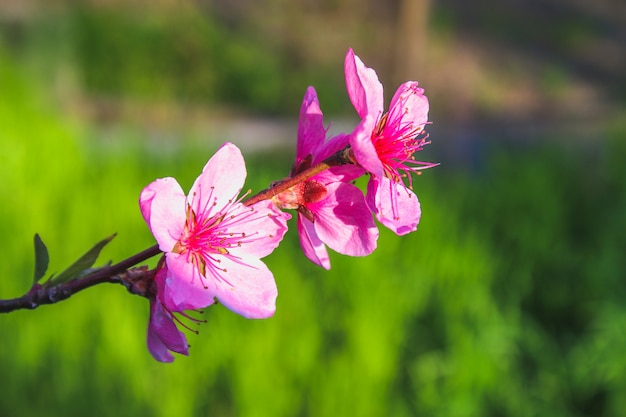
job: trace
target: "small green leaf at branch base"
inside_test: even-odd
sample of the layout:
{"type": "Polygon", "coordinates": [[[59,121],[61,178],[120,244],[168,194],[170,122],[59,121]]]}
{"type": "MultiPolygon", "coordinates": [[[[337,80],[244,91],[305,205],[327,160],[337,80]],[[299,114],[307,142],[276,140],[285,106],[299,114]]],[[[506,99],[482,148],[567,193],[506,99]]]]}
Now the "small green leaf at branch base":
{"type": "Polygon", "coordinates": [[[44,276],[47,270],[49,263],[49,254],[46,246],[38,234],[34,234],[35,265],[33,282],[33,286],[37,284],[40,279],[44,276]]]}
{"type": "Polygon", "coordinates": [[[113,234],[94,245],[89,251],[82,256],[69,267],[51,280],[54,284],[58,284],[66,282],[81,276],[85,270],[91,268],[97,259],[101,251],[117,234],[113,234]]]}

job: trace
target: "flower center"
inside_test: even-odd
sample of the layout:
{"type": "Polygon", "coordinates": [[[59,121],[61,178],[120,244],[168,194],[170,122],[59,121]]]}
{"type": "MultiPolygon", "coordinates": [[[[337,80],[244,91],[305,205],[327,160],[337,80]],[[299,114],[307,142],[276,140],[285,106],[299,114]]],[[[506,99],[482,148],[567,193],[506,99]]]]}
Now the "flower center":
{"type": "Polygon", "coordinates": [[[209,217],[196,215],[188,203],[186,213],[186,220],[183,232],[180,238],[172,250],[172,253],[187,254],[189,262],[193,263],[204,277],[206,277],[206,269],[207,263],[214,262],[221,262],[213,257],[217,254],[224,255],[229,253],[227,247],[233,244],[229,241],[232,236],[223,236],[218,227],[224,219],[225,215],[217,215],[209,217]]]}
{"type": "Polygon", "coordinates": [[[429,143],[427,134],[422,125],[415,125],[408,116],[408,110],[400,105],[395,105],[389,112],[382,115],[372,133],[371,138],[379,159],[383,165],[386,177],[397,183],[401,182],[404,177],[409,177],[409,188],[412,188],[412,177],[407,173],[414,172],[418,174],[420,170],[432,167],[438,164],[415,160],[414,153],[421,150],[429,143]]]}

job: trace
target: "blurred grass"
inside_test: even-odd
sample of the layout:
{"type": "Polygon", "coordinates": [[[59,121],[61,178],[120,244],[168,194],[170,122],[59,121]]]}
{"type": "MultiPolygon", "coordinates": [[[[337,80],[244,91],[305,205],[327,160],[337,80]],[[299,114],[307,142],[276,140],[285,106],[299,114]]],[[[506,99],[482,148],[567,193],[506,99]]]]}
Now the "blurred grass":
{"type": "MultiPolygon", "coordinates": [[[[364,259],[332,255],[333,269],[327,273],[307,262],[299,250],[294,226],[280,248],[266,260],[276,276],[280,294],[275,318],[249,322],[219,306],[206,310],[199,335],[189,335],[192,355],[167,366],[154,362],[144,347],[149,305],[118,286],[94,287],[58,305],[0,315],[0,376],[0,415],[21,416],[169,416],[173,415],[256,416],[403,416],[426,415],[449,416],[618,416],[626,405],[622,395],[626,386],[623,351],[626,320],[624,273],[625,206],[624,123],[619,122],[603,131],[606,140],[579,151],[547,146],[490,152],[480,173],[459,172],[445,166],[426,172],[414,182],[425,213],[419,231],[402,239],[382,230],[378,251],[364,259]]],[[[0,48],[0,237],[4,261],[0,263],[0,298],[19,296],[27,290],[32,272],[32,234],[41,233],[51,253],[51,271],[61,270],[99,239],[118,231],[118,237],[103,251],[103,259],[119,260],[154,244],[137,208],[140,189],[156,177],[175,176],[186,190],[219,143],[219,138],[207,138],[206,145],[194,138],[169,147],[147,142],[135,131],[119,131],[114,142],[101,138],[99,133],[60,114],[19,67],[0,48]]],[[[249,170],[248,187],[258,191],[286,173],[292,161],[280,153],[246,155],[249,170]]]]}

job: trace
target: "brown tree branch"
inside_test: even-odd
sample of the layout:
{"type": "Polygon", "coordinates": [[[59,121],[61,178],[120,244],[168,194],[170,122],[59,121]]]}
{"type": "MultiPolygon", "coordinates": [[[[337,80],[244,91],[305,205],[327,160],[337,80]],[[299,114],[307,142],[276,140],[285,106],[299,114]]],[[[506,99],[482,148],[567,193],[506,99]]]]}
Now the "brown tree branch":
{"type": "MultiPolygon", "coordinates": [[[[131,283],[124,282],[125,274],[135,265],[161,253],[160,249],[155,245],[117,264],[100,268],[95,271],[80,278],[56,285],[48,285],[48,282],[34,285],[32,289],[26,294],[18,298],[6,300],[0,300],[0,313],[6,313],[21,309],[34,309],[42,305],[49,304],[53,304],[68,298],[74,294],[85,289],[101,283],[122,283],[132,292],[130,287],[131,283]]],[[[144,268],[139,271],[148,278],[150,271],[144,268]]],[[[131,274],[136,279],[137,274],[131,274]]]]}

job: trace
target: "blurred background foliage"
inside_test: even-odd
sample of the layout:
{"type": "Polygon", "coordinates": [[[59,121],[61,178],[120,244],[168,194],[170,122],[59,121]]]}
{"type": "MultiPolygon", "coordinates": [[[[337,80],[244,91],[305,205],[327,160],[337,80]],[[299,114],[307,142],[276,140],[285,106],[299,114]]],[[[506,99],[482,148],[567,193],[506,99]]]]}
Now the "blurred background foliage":
{"type": "Polygon", "coordinates": [[[187,189],[210,156],[225,139],[242,147],[250,173],[247,186],[257,191],[288,173],[293,152],[298,107],[306,86],[315,85],[331,129],[349,129],[355,120],[343,83],[343,56],[350,46],[381,75],[388,100],[399,82],[418,79],[431,98],[432,142],[420,158],[443,163],[414,180],[424,212],[419,231],[401,239],[382,229],[378,251],[364,259],[332,255],[333,269],[326,273],[305,260],[293,231],[267,260],[276,277],[280,293],[277,314],[270,320],[248,321],[219,306],[206,310],[199,335],[189,334],[192,354],[167,365],[155,362],[144,347],[149,304],[118,286],[95,287],[55,306],[0,315],[0,415],[7,416],[515,416],[620,416],[626,407],[626,284],[626,218],[625,19],[624,5],[609,1],[555,0],[461,2],[345,0],[65,1],[0,0],[0,248],[0,298],[17,297],[28,290],[33,267],[32,235],[39,232],[51,251],[51,271],[61,271],[95,242],[117,231],[119,236],[103,251],[102,260],[118,261],[154,244],[136,206],[140,190],[156,177],[173,176],[187,189]]]}

